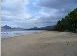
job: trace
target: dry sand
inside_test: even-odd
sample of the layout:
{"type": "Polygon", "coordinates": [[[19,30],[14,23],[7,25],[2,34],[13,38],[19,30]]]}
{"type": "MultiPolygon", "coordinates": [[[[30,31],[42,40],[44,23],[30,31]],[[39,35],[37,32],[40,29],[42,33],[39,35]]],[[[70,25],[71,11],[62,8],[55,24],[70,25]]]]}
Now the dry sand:
{"type": "Polygon", "coordinates": [[[33,33],[33,34],[21,36],[12,38],[4,39],[1,40],[1,50],[2,48],[1,53],[2,55],[0,56],[77,56],[77,34],[73,33],[66,32],[62,32],[48,31],[44,31],[42,32],[37,33],[39,32],[37,32],[33,33]]]}

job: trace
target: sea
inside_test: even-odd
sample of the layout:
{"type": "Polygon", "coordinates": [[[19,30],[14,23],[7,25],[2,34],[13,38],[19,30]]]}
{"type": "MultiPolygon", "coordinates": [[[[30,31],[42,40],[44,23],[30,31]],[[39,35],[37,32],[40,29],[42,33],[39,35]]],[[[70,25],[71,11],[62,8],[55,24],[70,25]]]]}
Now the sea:
{"type": "Polygon", "coordinates": [[[16,31],[17,30],[13,31],[1,31],[1,38],[9,38],[17,36],[26,35],[31,34],[37,32],[42,32],[39,30],[20,30],[16,31]]]}

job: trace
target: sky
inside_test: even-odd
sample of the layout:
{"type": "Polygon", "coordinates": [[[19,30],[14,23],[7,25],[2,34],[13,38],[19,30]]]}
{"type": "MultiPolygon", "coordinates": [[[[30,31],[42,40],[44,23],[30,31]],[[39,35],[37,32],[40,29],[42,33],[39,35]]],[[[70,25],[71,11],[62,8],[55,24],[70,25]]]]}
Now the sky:
{"type": "Polygon", "coordinates": [[[71,11],[76,8],[77,8],[77,0],[2,0],[1,3],[1,26],[7,25],[13,27],[29,28],[33,27],[37,27],[50,26],[51,24],[51,26],[56,24],[58,20],[59,20],[66,15],[71,11]]]}

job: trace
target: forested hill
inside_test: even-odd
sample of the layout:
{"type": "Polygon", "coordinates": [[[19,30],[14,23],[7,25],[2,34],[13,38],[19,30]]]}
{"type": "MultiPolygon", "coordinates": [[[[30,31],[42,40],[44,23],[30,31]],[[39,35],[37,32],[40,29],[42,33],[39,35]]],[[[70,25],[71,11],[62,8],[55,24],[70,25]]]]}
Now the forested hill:
{"type": "Polygon", "coordinates": [[[63,18],[61,19],[63,20],[59,20],[57,23],[56,28],[58,31],[66,31],[77,32],[77,8],[75,9],[69,13],[68,14],[68,15],[63,18]]]}

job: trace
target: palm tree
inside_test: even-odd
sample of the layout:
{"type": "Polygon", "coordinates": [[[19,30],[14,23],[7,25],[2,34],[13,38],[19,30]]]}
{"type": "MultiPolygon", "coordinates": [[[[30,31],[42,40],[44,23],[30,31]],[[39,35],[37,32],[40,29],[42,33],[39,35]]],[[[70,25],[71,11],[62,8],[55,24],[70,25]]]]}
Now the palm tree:
{"type": "Polygon", "coordinates": [[[61,19],[63,20],[59,20],[57,23],[57,30],[62,31],[66,31],[66,30],[74,32],[77,32],[77,8],[75,9],[68,14],[68,15],[63,18],[61,19]]]}

